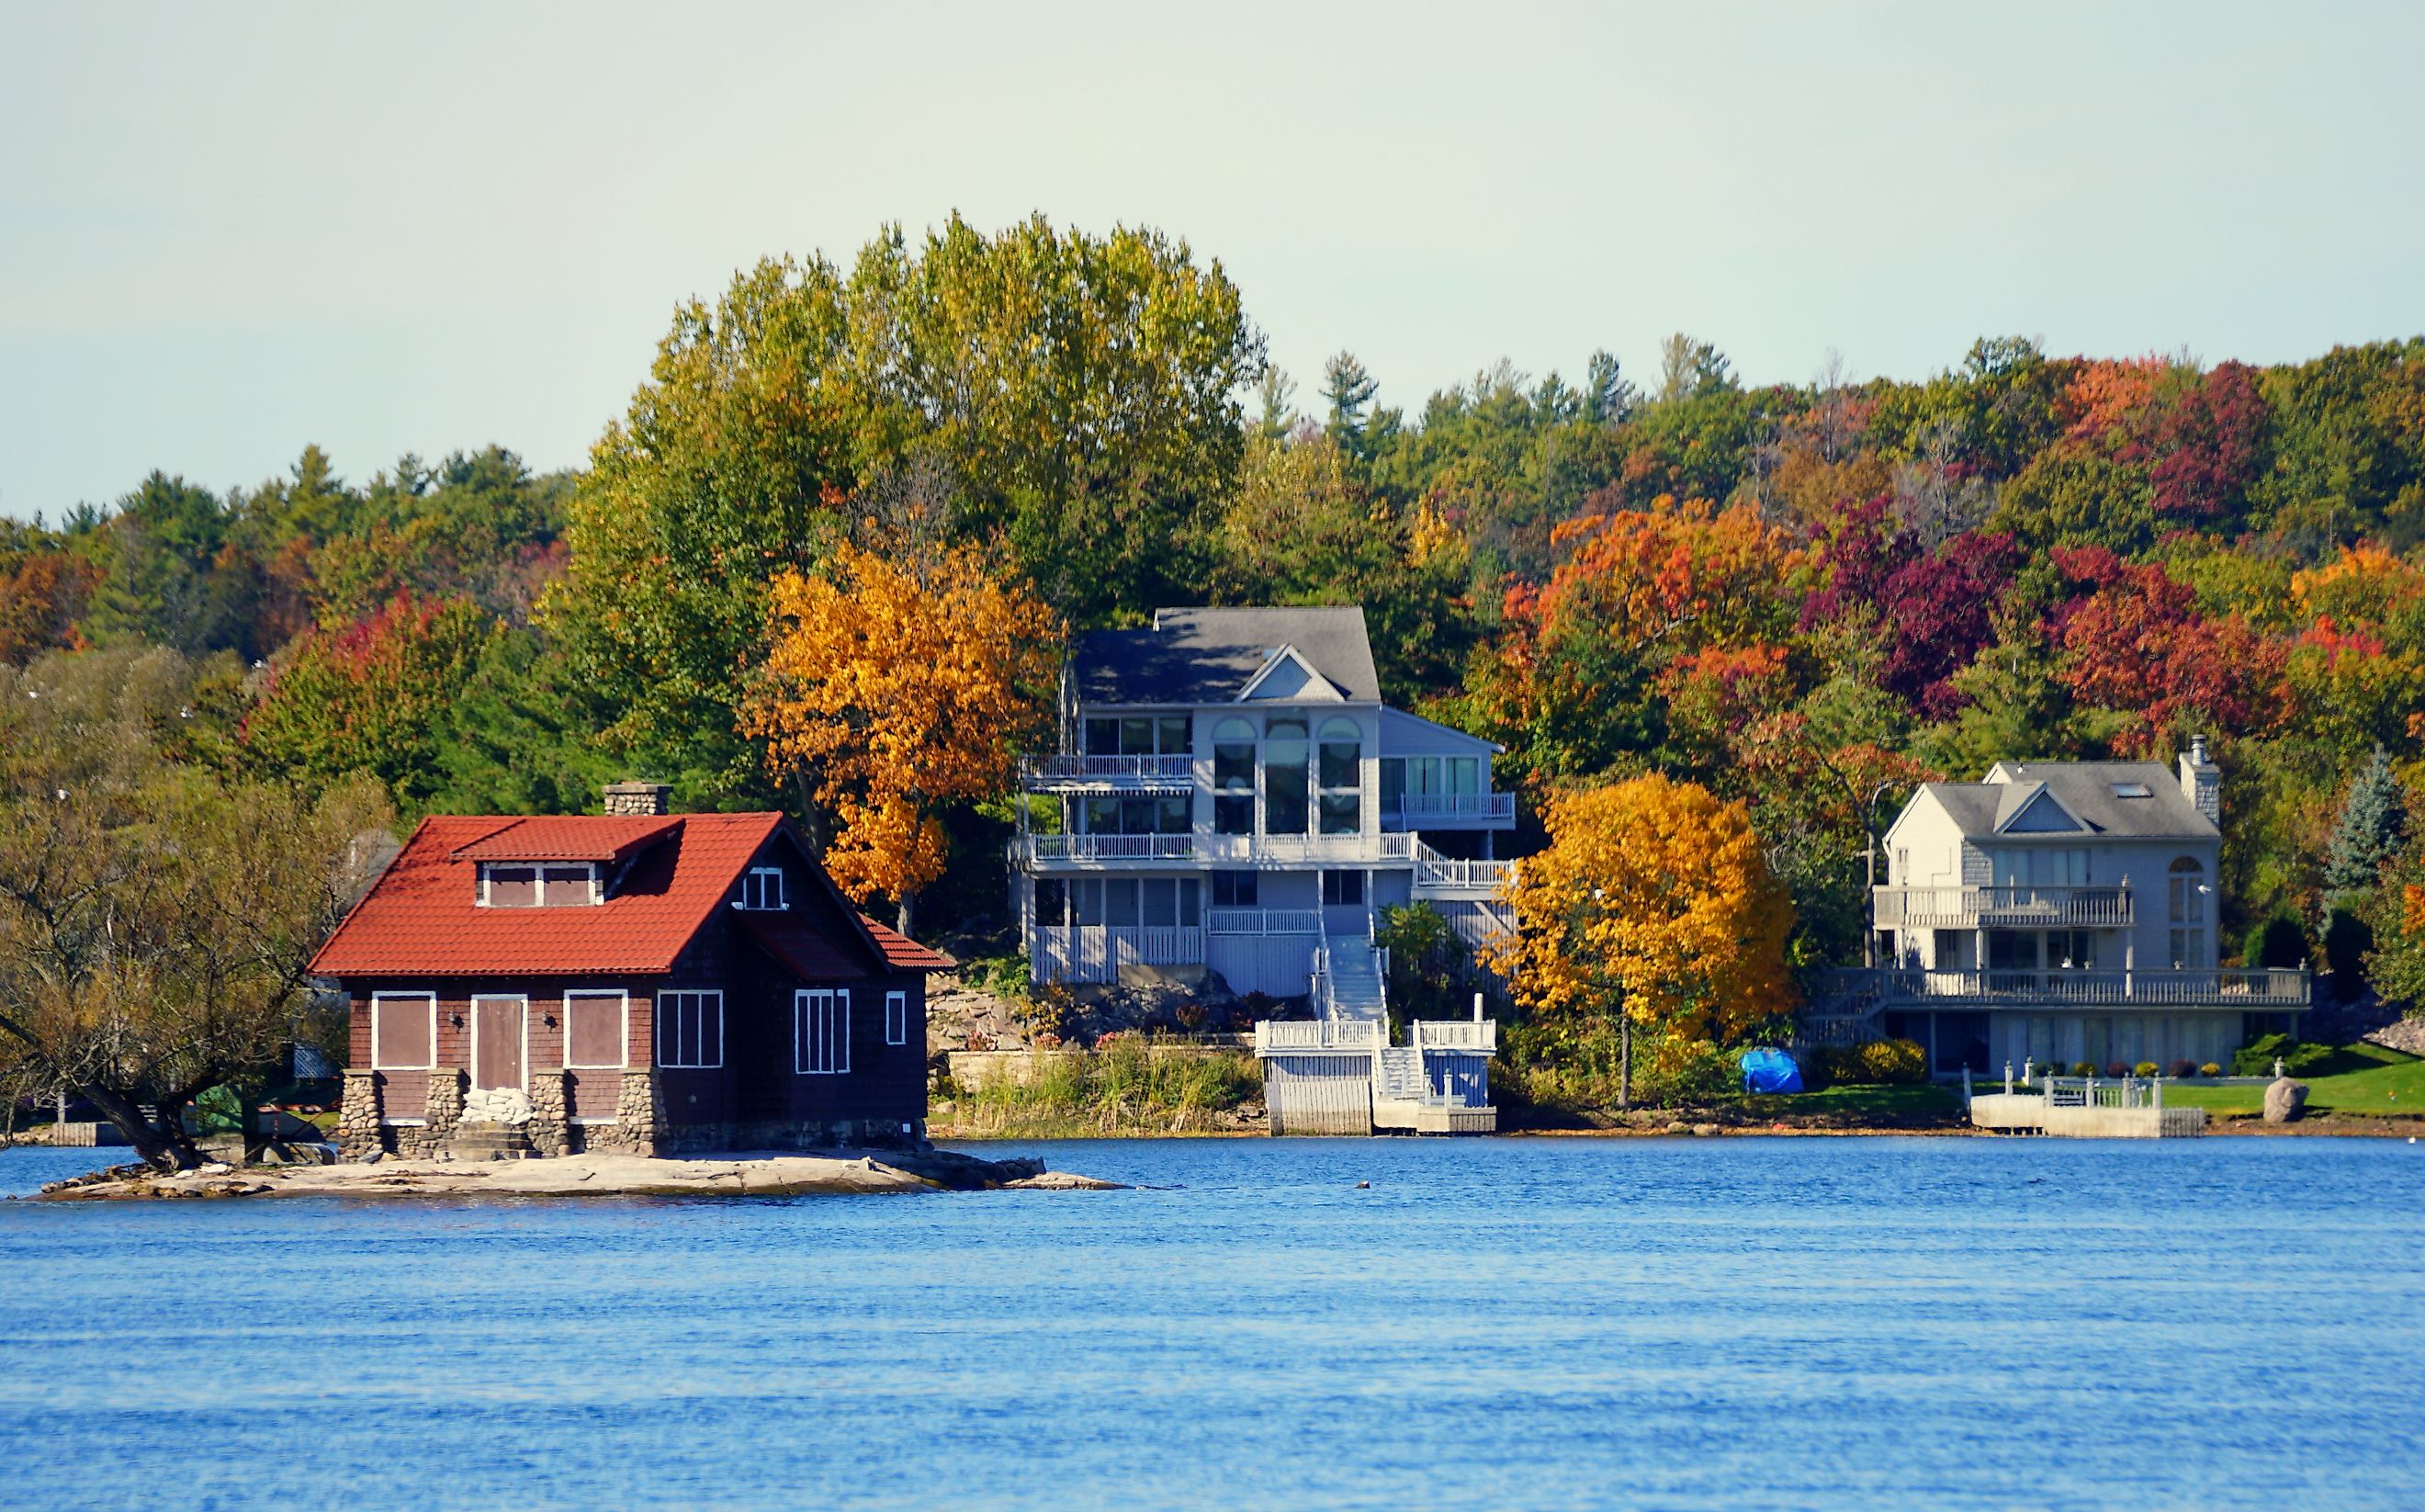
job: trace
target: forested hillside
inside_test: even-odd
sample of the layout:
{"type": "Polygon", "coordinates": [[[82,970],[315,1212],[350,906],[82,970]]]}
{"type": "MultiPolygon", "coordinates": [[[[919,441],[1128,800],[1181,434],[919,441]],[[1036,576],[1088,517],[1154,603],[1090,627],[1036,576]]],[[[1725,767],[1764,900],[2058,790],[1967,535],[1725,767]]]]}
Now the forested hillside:
{"type": "MultiPolygon", "coordinates": [[[[2273,949],[2321,947],[2333,908],[2381,929],[2395,979],[2425,907],[2401,814],[2425,731],[2425,338],[2390,339],[2271,368],[2175,356],[2052,354],[2019,337],[1985,337],[1936,374],[1748,388],[1714,345],[1674,336],[1659,372],[1631,376],[1597,352],[1573,376],[1486,366],[1465,385],[1405,404],[1347,352],[1295,378],[1269,368],[1245,297],[1214,260],[1158,232],[1081,234],[1037,219],[990,235],[956,221],[923,239],[888,230],[846,265],[816,257],[764,262],[676,315],[646,381],[577,474],[537,476],[498,446],[355,475],[308,447],[286,477],[218,496],[156,472],[107,507],[0,528],[0,659],[151,641],[201,659],[221,764],[318,786],[364,769],[405,812],[582,809],[620,775],[671,780],[684,807],[817,806],[814,784],[767,761],[767,723],[744,719],[780,629],[776,580],[816,581],[849,542],[988,570],[1073,628],[1140,621],[1159,603],[1361,603],[1390,697],[1504,743],[1501,778],[1540,802],[1565,786],[1652,770],[1742,802],[1795,910],[1797,962],[1857,957],[1864,817],[1875,791],[1937,774],[1971,777],[1997,757],[2161,756],[2203,732],[2227,772],[2226,921],[2234,946],[2277,917],[2273,949]],[[2348,803],[2379,748],[2389,773],[2348,803]]],[[[942,815],[952,859],[921,922],[937,930],[1000,914],[999,804],[976,801],[942,815]]]]}

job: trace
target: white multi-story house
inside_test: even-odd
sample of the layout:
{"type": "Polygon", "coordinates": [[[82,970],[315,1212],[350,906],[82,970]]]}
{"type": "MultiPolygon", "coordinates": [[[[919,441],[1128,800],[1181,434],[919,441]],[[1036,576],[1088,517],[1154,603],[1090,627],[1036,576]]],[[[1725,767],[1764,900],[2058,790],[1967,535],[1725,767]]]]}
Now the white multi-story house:
{"type": "Polygon", "coordinates": [[[1884,836],[1888,880],[1873,892],[1873,922],[1883,969],[1860,974],[1858,1012],[1879,1032],[1920,1041],[1936,1073],[1999,1072],[2004,1065],[2220,1062],[2253,1035],[2292,1027],[2310,1001],[2307,973],[2220,968],[2221,774],[2198,739],[2172,771],[2158,763],[1998,763],[1978,783],[1923,783],[1884,836]]]}
{"type": "Polygon", "coordinates": [[[1233,991],[1293,998],[1318,989],[1325,961],[1332,997],[1377,995],[1380,964],[1370,946],[1379,908],[1428,899],[1472,942],[1504,925],[1496,896],[1513,862],[1497,858],[1498,838],[1515,828],[1515,796],[1491,789],[1492,743],[1382,703],[1361,609],[1351,607],[1164,608],[1149,628],[1094,632],[1078,638],[1061,682],[1061,752],[1022,763],[1023,791],[1052,797],[1058,814],[1024,826],[1010,846],[1014,891],[1035,978],[1040,982],[1190,981],[1216,972],[1233,991]]]}

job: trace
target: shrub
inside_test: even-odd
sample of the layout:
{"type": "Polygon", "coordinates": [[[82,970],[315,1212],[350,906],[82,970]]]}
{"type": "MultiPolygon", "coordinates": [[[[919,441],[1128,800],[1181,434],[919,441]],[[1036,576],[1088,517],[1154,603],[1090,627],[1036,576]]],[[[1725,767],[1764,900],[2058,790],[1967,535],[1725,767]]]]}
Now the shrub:
{"type": "Polygon", "coordinates": [[[2197,1074],[2197,1068],[2193,1063],[2186,1059],[2178,1059],[2171,1065],[2170,1075],[2175,1079],[2185,1079],[2197,1074]]]}
{"type": "Polygon", "coordinates": [[[2119,1079],[2128,1076],[2130,1070],[2129,1065],[2117,1060],[2107,1064],[2103,1073],[2107,1078],[2119,1079]]]}
{"type": "Polygon", "coordinates": [[[2132,1070],[2132,1074],[2142,1078],[2153,1078],[2158,1075],[2160,1069],[2157,1063],[2150,1061],[2141,1061],[2132,1070]]]}
{"type": "Polygon", "coordinates": [[[2297,1041],[2282,1032],[2260,1037],[2234,1054],[2233,1071],[2240,1075],[2271,1076],[2276,1058],[2283,1062],[2285,1073],[2293,1076],[2312,1072],[2334,1055],[2333,1046],[2297,1041]]]}
{"type": "Polygon", "coordinates": [[[2244,939],[2243,957],[2249,967],[2260,969],[2291,969],[2306,964],[2314,954],[2297,920],[2288,914],[2277,913],[2251,929],[2244,939]]]}
{"type": "Polygon", "coordinates": [[[2092,1063],[2084,1061],[2075,1062],[2071,1069],[2071,1074],[2076,1077],[2091,1077],[2097,1073],[2096,1066],[2092,1063]]]}
{"type": "Polygon", "coordinates": [[[2222,1067],[2218,1063],[2208,1062],[2200,1067],[2199,1071],[2200,1075],[2210,1078],[2220,1077],[2224,1074],[2222,1067]]]}
{"type": "Polygon", "coordinates": [[[1925,1051],[1919,1043],[1907,1038],[1894,1038],[1869,1042],[1857,1047],[1860,1080],[1866,1083],[1885,1085],[1919,1083],[1927,1080],[1928,1072],[1925,1051]]]}

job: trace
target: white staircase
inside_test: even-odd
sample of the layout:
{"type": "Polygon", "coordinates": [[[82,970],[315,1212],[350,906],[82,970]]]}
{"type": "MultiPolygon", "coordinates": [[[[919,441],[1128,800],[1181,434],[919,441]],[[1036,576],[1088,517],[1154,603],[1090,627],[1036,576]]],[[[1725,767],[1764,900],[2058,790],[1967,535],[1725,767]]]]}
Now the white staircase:
{"type": "Polygon", "coordinates": [[[1324,949],[1322,1011],[1325,1020],[1385,1021],[1387,1016],[1386,988],[1384,984],[1385,955],[1366,939],[1354,937],[1328,937],[1324,949]]]}

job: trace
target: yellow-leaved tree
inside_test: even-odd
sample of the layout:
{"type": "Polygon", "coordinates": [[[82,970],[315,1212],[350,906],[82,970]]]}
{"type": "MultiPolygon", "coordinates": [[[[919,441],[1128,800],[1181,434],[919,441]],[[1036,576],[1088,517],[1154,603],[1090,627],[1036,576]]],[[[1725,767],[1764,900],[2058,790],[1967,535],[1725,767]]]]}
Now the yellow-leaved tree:
{"type": "Polygon", "coordinates": [[[1639,1027],[1671,1040],[1726,1039],[1793,1005],[1784,950],[1794,917],[1791,903],[1770,871],[1743,804],[1722,801],[1706,789],[1653,774],[1553,797],[1545,815],[1550,845],[1523,862],[1506,897],[1516,915],[1516,931],[1485,956],[1511,983],[1518,1001],[1540,1021],[1584,1029],[1617,1026],[1625,1046],[1623,1096],[1630,1096],[1631,1028],[1639,1027]]]}
{"type": "Polygon", "coordinates": [[[880,548],[842,544],[815,577],[788,570],[772,580],[768,654],[738,715],[741,732],[762,743],[770,773],[798,783],[833,822],[824,861],[839,886],[861,903],[880,895],[895,901],[900,930],[910,930],[915,898],[943,872],[949,845],[941,816],[953,805],[999,796],[1012,782],[1016,751],[1050,731],[1062,627],[1052,610],[995,571],[988,555],[975,545],[939,546],[899,538],[880,548]]]}

